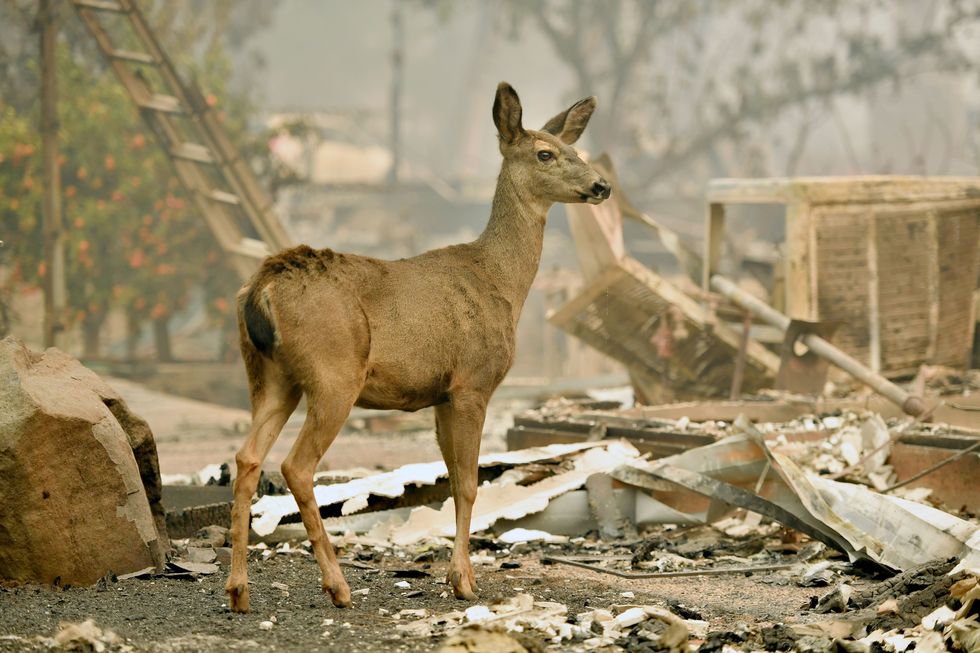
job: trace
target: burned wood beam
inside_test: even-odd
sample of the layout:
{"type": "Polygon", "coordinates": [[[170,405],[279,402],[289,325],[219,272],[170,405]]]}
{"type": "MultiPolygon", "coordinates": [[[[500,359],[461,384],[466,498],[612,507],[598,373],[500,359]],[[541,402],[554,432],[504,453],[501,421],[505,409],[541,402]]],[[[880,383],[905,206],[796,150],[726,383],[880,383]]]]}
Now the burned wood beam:
{"type": "MultiPolygon", "coordinates": [[[[665,457],[714,442],[714,438],[706,434],[684,433],[673,431],[606,425],[605,439],[627,439],[642,452],[651,454],[655,458],[665,457]]],[[[515,424],[507,433],[508,450],[517,450],[551,444],[588,441],[592,425],[580,422],[563,421],[556,423],[543,422],[518,416],[515,420],[515,424]]]]}
{"type": "MultiPolygon", "coordinates": [[[[800,341],[814,353],[827,360],[902,408],[905,413],[914,417],[922,416],[926,411],[926,406],[922,398],[911,394],[871,370],[818,335],[810,333],[801,336],[800,341]]],[[[762,320],[785,331],[790,326],[790,318],[740,289],[730,280],[716,274],[711,277],[710,282],[712,288],[762,320]]]]}
{"type": "MultiPolygon", "coordinates": [[[[712,435],[680,431],[676,428],[671,429],[646,427],[642,424],[625,424],[623,420],[611,415],[598,420],[605,423],[605,439],[634,438],[652,443],[659,443],[674,447],[690,448],[710,444],[716,440],[712,435]]],[[[559,422],[549,422],[517,414],[514,419],[515,427],[522,427],[544,431],[559,429],[563,432],[572,432],[587,435],[595,428],[597,420],[580,421],[563,420],[559,422]]]]}

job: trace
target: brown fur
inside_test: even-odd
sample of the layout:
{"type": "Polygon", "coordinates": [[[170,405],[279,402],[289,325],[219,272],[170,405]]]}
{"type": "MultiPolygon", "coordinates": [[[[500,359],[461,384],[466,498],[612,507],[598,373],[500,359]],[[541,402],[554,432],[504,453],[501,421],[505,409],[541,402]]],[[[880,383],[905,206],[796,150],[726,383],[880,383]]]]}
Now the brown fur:
{"type": "Polygon", "coordinates": [[[353,407],[412,410],[435,405],[437,437],[446,464],[457,509],[457,535],[448,577],[457,598],[474,599],[475,583],[468,552],[470,517],[477,487],[477,459],[488,400],[515,360],[515,328],[540,258],[546,214],[553,202],[601,201],[608,196],[608,185],[570,147],[584,128],[595,105],[594,98],[583,100],[547,123],[548,131],[527,131],[522,128],[520,102],[510,85],[499,85],[493,111],[504,158],[487,229],[476,241],[426,252],[410,259],[387,261],[300,246],[267,258],[239,295],[241,346],[248,374],[253,412],[253,429],[238,455],[232,523],[233,559],[227,586],[232,610],[248,611],[246,552],[249,507],[262,461],[302,394],[307,395],[308,417],[281,470],[296,499],[323,576],[323,586],[336,606],[350,605],[350,594],[322,525],[312,490],[312,473],[353,407]],[[276,333],[268,357],[259,352],[249,334],[249,318],[255,333],[276,333]],[[537,158],[542,143],[556,155],[546,162],[537,158]],[[250,300],[256,308],[247,319],[242,307],[250,300]]]}

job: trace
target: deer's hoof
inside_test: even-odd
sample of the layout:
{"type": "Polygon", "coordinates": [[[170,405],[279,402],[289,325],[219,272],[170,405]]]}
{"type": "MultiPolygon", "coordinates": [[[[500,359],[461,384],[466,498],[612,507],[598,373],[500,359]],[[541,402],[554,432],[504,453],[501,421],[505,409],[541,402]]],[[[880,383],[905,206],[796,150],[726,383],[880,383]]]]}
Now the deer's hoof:
{"type": "Polygon", "coordinates": [[[457,599],[468,601],[475,601],[479,598],[475,595],[476,588],[475,580],[471,569],[468,573],[451,570],[448,574],[447,581],[452,587],[454,595],[457,599]]]}
{"type": "Polygon", "coordinates": [[[477,595],[470,589],[466,588],[454,588],[454,594],[457,599],[466,601],[471,602],[476,602],[478,599],[477,595]]]}
{"type": "Polygon", "coordinates": [[[324,592],[329,593],[332,602],[335,607],[342,608],[347,608],[352,606],[351,593],[349,587],[345,582],[332,586],[324,586],[324,592]]]}
{"type": "Polygon", "coordinates": [[[230,580],[226,587],[229,598],[229,607],[232,612],[241,613],[248,613],[250,608],[249,601],[249,591],[247,583],[232,583],[230,580]]]}

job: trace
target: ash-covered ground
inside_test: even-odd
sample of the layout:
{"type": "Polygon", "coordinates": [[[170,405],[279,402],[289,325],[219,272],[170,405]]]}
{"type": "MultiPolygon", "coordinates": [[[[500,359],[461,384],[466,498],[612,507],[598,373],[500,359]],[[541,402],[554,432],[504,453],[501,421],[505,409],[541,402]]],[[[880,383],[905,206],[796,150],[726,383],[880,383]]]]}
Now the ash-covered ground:
{"type": "MultiPolygon", "coordinates": [[[[416,617],[398,615],[400,611],[424,609],[431,615],[466,609],[469,604],[455,600],[444,581],[447,561],[418,562],[388,554],[368,563],[373,569],[344,568],[354,594],[354,607],[345,610],[334,608],[320,590],[318,569],[312,557],[303,555],[274,555],[265,559],[255,550],[250,556],[251,612],[245,616],[229,612],[224,591],[225,571],[190,581],[169,578],[135,579],[104,583],[92,588],[62,588],[30,586],[0,588],[0,651],[49,650],[60,623],[93,619],[98,627],[116,632],[122,641],[106,650],[163,651],[349,651],[380,652],[436,650],[445,636],[409,637],[396,628],[416,617]],[[394,577],[395,568],[432,575],[413,578],[394,577]],[[409,582],[410,588],[396,587],[398,582],[409,582]],[[261,623],[275,621],[267,631],[261,623]]],[[[796,586],[784,573],[649,580],[625,579],[561,565],[542,565],[542,553],[573,553],[574,546],[539,547],[522,554],[510,554],[476,567],[482,604],[524,593],[538,600],[565,603],[570,618],[579,613],[615,605],[634,604],[659,605],[709,622],[709,630],[726,631],[801,619],[812,597],[824,590],[796,586]]],[[[557,646],[531,634],[529,645],[539,645],[541,650],[577,650],[574,641],[557,646]]]]}

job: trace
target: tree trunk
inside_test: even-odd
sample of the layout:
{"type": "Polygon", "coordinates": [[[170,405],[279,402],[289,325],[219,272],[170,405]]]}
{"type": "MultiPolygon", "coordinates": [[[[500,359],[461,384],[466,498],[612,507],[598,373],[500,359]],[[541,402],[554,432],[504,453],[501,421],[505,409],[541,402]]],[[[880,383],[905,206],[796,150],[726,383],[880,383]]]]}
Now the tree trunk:
{"type": "Polygon", "coordinates": [[[168,317],[159,317],[152,320],[153,327],[154,341],[158,362],[169,362],[173,361],[168,317]]]}
{"type": "Polygon", "coordinates": [[[126,357],[130,361],[135,359],[142,324],[135,312],[127,311],[126,357]]]}
{"type": "Polygon", "coordinates": [[[83,340],[83,357],[89,359],[98,358],[100,354],[101,336],[101,330],[105,322],[107,315],[107,311],[103,306],[96,311],[87,313],[82,322],[83,340]]]}

